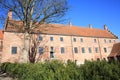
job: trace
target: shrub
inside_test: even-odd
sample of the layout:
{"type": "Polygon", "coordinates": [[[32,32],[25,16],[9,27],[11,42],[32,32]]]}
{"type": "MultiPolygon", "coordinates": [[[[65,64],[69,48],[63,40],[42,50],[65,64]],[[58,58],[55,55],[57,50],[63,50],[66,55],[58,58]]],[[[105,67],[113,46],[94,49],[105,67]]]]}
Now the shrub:
{"type": "Polygon", "coordinates": [[[66,64],[65,64],[60,61],[55,60],[51,61],[43,63],[37,63],[33,64],[29,63],[24,64],[10,63],[3,63],[1,67],[2,71],[3,71],[9,74],[9,76],[16,78],[18,78],[20,80],[119,80],[120,78],[119,73],[120,75],[120,63],[118,62],[111,62],[109,63],[105,61],[97,61],[89,62],[91,61],[86,61],[85,64],[81,65],[82,66],[78,66],[73,62],[71,62],[71,61],[66,64]]]}

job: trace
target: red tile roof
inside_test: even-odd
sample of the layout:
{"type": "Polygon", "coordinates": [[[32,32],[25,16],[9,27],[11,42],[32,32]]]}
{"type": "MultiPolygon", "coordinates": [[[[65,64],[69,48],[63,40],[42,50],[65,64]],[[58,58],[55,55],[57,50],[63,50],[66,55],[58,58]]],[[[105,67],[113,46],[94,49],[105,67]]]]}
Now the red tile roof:
{"type": "Polygon", "coordinates": [[[109,56],[107,57],[112,57],[119,56],[120,54],[120,43],[115,43],[117,44],[114,44],[111,52],[109,56]]]}
{"type": "MultiPolygon", "coordinates": [[[[55,24],[51,24],[48,28],[47,30],[43,31],[43,33],[52,34],[56,34],[60,35],[58,34],[63,35],[70,35],[81,36],[85,37],[83,36],[88,37],[93,37],[108,38],[118,38],[116,36],[109,31],[108,30],[104,30],[93,28],[89,28],[74,26],[65,25],[55,24]]],[[[38,29],[38,31],[40,27],[41,28],[40,26],[38,29]]]]}
{"type": "MultiPolygon", "coordinates": [[[[47,34],[63,35],[71,35],[78,36],[93,37],[108,38],[115,38],[116,40],[117,37],[109,31],[108,30],[104,30],[93,28],[88,28],[75,26],[70,25],[72,26],[68,25],[56,24],[47,24],[49,25],[44,24],[42,25],[41,25],[33,31],[36,32],[36,29],[38,33],[39,32],[47,34]]],[[[7,27],[6,31],[19,31],[16,29],[19,29],[19,27],[15,28],[14,29],[13,25],[8,24],[7,27]]],[[[10,21],[13,23],[21,24],[21,22],[19,21],[10,21]]]]}
{"type": "Polygon", "coordinates": [[[0,32],[0,39],[3,39],[3,33],[1,29],[0,32]]]}

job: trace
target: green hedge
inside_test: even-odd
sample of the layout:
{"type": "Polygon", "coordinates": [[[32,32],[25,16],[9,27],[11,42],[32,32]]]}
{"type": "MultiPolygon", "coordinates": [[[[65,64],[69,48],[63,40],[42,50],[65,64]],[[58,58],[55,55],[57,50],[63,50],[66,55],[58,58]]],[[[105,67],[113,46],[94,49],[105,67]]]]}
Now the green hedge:
{"type": "Polygon", "coordinates": [[[66,64],[63,63],[59,61],[54,60],[54,61],[47,62],[43,63],[37,63],[33,64],[29,63],[24,64],[10,63],[3,63],[1,67],[2,71],[3,71],[9,74],[9,76],[13,77],[14,78],[18,78],[20,80],[120,80],[120,63],[118,62],[113,62],[109,63],[105,61],[97,61],[89,62],[91,61],[86,61],[84,65],[77,66],[74,62],[69,62],[66,64]]]}

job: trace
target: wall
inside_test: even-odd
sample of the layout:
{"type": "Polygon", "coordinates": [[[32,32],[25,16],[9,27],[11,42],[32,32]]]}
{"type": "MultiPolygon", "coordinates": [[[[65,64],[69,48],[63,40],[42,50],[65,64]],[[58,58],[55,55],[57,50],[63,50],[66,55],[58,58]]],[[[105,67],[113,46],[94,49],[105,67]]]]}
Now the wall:
{"type": "MultiPolygon", "coordinates": [[[[77,36],[73,36],[57,35],[46,35],[42,34],[41,36],[43,36],[43,40],[39,46],[39,47],[44,45],[45,46],[45,50],[43,54],[41,55],[40,56],[38,52],[37,55],[36,59],[38,59],[38,56],[41,61],[47,60],[51,60],[50,55],[50,48],[51,46],[55,47],[55,58],[51,58],[54,59],[58,59],[64,61],[62,62],[67,62],[69,60],[75,61],[76,60],[78,64],[83,64],[86,58],[86,60],[97,60],[99,57],[99,59],[103,59],[103,58],[107,59],[108,54],[109,55],[112,48],[113,44],[118,42],[118,39],[101,38],[85,37],[77,36]],[[65,53],[61,54],[60,48],[63,47],[65,48],[65,53]],[[74,52],[73,48],[76,47],[78,48],[78,53],[74,53],[74,52]],[[92,53],[89,53],[88,51],[88,47],[91,47],[92,49],[92,53]],[[99,49],[98,53],[95,52],[95,47],[98,47],[99,49]],[[84,47],[85,49],[85,53],[82,53],[81,48],[84,47]],[[104,51],[104,47],[107,48],[107,52],[105,53],[104,51]],[[50,41],[50,37],[53,37],[53,41],[50,41]],[[60,41],[60,37],[63,37],[63,41],[60,41]],[[73,38],[76,38],[76,42],[73,41],[73,38]],[[80,41],[81,37],[83,40],[83,42],[80,41]],[[95,44],[94,39],[96,39],[96,43],[95,44]],[[111,40],[111,43],[108,41],[111,40]],[[106,40],[106,42],[103,41],[106,40]]],[[[4,32],[4,36],[3,51],[4,54],[2,56],[2,62],[18,62],[19,60],[19,56],[23,47],[24,41],[24,37],[22,33],[6,32],[4,32]],[[13,46],[17,46],[18,48],[17,54],[11,54],[11,47],[13,46]]]]}

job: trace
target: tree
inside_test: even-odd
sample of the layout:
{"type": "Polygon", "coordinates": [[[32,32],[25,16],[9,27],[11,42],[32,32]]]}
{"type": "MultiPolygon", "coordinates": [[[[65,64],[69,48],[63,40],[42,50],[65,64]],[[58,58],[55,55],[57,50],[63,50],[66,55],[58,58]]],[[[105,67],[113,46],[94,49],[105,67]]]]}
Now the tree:
{"type": "MultiPolygon", "coordinates": [[[[2,9],[3,7],[3,9],[12,11],[14,15],[14,18],[21,21],[21,26],[17,24],[13,23],[12,23],[9,21],[7,22],[15,26],[16,27],[20,26],[20,31],[23,32],[24,32],[24,38],[25,42],[23,48],[23,52],[21,52],[25,55],[20,55],[21,59],[20,57],[20,62],[28,62],[28,55],[32,48],[30,48],[31,34],[33,34],[34,30],[38,27],[44,23],[46,24],[50,23],[57,22],[61,21],[68,9],[67,0],[0,0],[0,5],[2,9]]],[[[10,21],[10,18],[9,19],[10,21]]]]}

